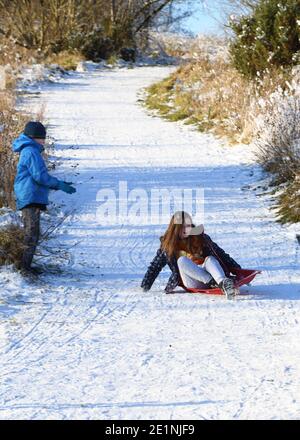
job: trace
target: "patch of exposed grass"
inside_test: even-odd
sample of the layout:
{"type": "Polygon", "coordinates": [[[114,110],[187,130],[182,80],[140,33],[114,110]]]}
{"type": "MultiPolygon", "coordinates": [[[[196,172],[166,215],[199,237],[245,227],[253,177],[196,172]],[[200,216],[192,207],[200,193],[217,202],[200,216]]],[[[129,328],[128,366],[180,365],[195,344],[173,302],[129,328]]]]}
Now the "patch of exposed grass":
{"type": "Polygon", "coordinates": [[[117,64],[118,60],[118,56],[116,54],[112,54],[108,57],[107,61],[107,65],[108,64],[112,66],[118,65],[117,64]]]}
{"type": "Polygon", "coordinates": [[[157,83],[152,85],[146,89],[146,93],[147,93],[146,97],[145,102],[146,107],[151,110],[156,110],[161,116],[165,117],[171,112],[172,108],[170,105],[170,100],[172,96],[172,92],[174,85],[175,80],[172,74],[171,76],[157,83]]]}
{"type": "Polygon", "coordinates": [[[195,124],[200,131],[212,130],[217,135],[226,136],[233,141],[241,134],[243,127],[242,121],[243,111],[249,103],[249,95],[235,92],[245,86],[241,77],[237,72],[221,59],[214,63],[205,58],[181,67],[167,78],[153,85],[146,89],[147,95],[144,103],[150,110],[157,110],[160,115],[171,121],[186,120],[186,124],[195,124]]]}
{"type": "Polygon", "coordinates": [[[278,199],[278,205],[276,206],[278,215],[279,222],[283,223],[295,223],[300,222],[300,179],[296,179],[296,180],[288,184],[284,191],[281,194],[278,199]]]}
{"type": "Polygon", "coordinates": [[[61,52],[57,54],[52,54],[47,57],[45,61],[48,64],[57,64],[61,67],[66,70],[76,70],[78,63],[85,60],[85,57],[79,52],[61,51],[63,52],[61,52]]]}

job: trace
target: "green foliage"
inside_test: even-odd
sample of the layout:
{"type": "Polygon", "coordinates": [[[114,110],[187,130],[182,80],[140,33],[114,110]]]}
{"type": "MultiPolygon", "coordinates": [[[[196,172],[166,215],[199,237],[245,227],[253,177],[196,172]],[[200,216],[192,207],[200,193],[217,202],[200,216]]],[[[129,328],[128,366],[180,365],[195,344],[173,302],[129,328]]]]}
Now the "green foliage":
{"type": "Polygon", "coordinates": [[[170,112],[171,108],[169,102],[173,94],[173,90],[176,79],[176,77],[173,73],[172,75],[163,80],[159,82],[154,84],[146,89],[147,95],[145,101],[145,105],[151,110],[157,110],[162,116],[166,116],[170,112]]]}
{"type": "Polygon", "coordinates": [[[252,78],[256,77],[258,72],[262,74],[268,69],[275,67],[296,65],[299,61],[300,49],[300,0],[261,0],[254,9],[252,14],[230,22],[230,26],[235,33],[235,37],[230,46],[230,53],[234,66],[243,74],[247,77],[252,78]]]}

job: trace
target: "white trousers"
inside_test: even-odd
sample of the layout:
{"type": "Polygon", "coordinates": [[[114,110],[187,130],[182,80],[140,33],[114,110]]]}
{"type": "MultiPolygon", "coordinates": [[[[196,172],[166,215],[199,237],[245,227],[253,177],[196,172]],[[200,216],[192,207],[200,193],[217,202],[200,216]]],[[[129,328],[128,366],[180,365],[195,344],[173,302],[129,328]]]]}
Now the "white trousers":
{"type": "Polygon", "coordinates": [[[198,265],[189,258],[185,256],[180,256],[177,261],[180,274],[185,287],[190,288],[205,288],[206,284],[210,282],[212,278],[219,284],[225,277],[225,274],[219,262],[215,257],[211,256],[206,257],[204,262],[202,265],[198,265]]]}

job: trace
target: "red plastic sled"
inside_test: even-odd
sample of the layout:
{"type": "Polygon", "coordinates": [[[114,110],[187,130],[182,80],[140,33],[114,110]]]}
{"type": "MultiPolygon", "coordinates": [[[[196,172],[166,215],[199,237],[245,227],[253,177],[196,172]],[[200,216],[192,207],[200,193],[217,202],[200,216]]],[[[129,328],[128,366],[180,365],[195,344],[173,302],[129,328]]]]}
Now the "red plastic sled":
{"type": "MultiPolygon", "coordinates": [[[[235,286],[237,289],[241,286],[245,284],[249,284],[255,277],[256,275],[261,273],[262,272],[258,270],[248,269],[239,269],[233,268],[229,270],[231,271],[230,272],[235,275],[235,286]]],[[[187,292],[194,293],[203,293],[208,294],[223,295],[223,291],[219,288],[204,289],[188,288],[182,285],[182,286],[187,292]]]]}

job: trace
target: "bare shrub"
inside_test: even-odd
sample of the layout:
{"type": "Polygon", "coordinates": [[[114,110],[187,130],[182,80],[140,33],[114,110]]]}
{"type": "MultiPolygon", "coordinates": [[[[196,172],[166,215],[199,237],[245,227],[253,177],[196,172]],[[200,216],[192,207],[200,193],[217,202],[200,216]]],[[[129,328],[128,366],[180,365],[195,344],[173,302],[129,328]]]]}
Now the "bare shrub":
{"type": "Polygon", "coordinates": [[[300,168],[300,97],[296,90],[283,90],[280,88],[267,99],[261,100],[260,105],[261,112],[257,119],[257,128],[258,130],[256,143],[258,148],[257,154],[258,160],[261,163],[265,170],[274,174],[276,183],[282,183],[294,180],[300,168]]]}
{"type": "MultiPolygon", "coordinates": [[[[58,240],[56,240],[59,229],[68,218],[74,214],[74,209],[57,218],[46,216],[43,222],[43,230],[40,237],[35,255],[34,261],[40,263],[47,263],[47,267],[55,262],[61,270],[61,266],[69,264],[71,260],[70,246],[64,245],[58,240]]],[[[14,264],[16,268],[19,268],[25,248],[24,241],[24,230],[19,221],[0,227],[0,266],[14,264]]],[[[77,246],[76,242],[72,247],[77,246]]]]}
{"type": "Polygon", "coordinates": [[[46,263],[49,271],[50,268],[56,272],[61,272],[71,263],[72,259],[71,248],[77,246],[78,242],[77,242],[71,247],[57,239],[59,231],[63,225],[75,212],[75,210],[70,210],[58,218],[48,217],[48,226],[46,219],[43,223],[43,231],[40,237],[34,260],[37,263],[42,266],[46,263]]]}
{"type": "Polygon", "coordinates": [[[110,55],[109,50],[117,52],[123,47],[130,45],[136,46],[139,34],[147,35],[148,31],[155,22],[165,22],[171,25],[173,21],[189,14],[188,9],[186,13],[182,15],[179,8],[172,8],[173,13],[169,15],[170,7],[181,3],[192,4],[192,0],[73,0],[0,0],[0,33],[6,37],[12,37],[17,44],[21,47],[40,50],[45,53],[58,53],[62,51],[78,49],[87,52],[90,57],[97,57],[101,54],[110,55]],[[98,46],[102,46],[100,52],[98,46]]]}
{"type": "Polygon", "coordinates": [[[15,98],[10,94],[2,92],[0,95],[0,206],[8,206],[14,208],[15,204],[13,192],[13,187],[16,170],[17,156],[12,151],[12,142],[22,131],[28,119],[28,117],[18,113],[15,109],[15,98]]]}

